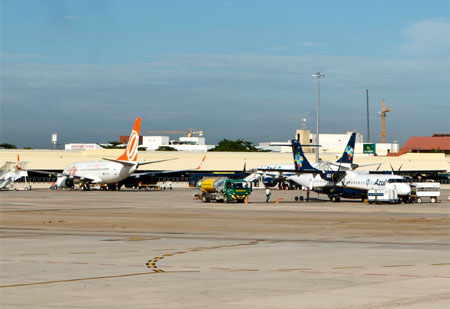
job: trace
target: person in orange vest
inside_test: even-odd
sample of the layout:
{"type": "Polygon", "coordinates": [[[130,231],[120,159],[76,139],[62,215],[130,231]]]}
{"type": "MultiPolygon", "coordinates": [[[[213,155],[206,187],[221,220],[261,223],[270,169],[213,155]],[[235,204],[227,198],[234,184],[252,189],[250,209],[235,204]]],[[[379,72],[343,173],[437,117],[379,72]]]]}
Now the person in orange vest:
{"type": "Polygon", "coordinates": [[[53,180],[51,183],[51,190],[54,190],[55,188],[55,183],[53,180]]]}

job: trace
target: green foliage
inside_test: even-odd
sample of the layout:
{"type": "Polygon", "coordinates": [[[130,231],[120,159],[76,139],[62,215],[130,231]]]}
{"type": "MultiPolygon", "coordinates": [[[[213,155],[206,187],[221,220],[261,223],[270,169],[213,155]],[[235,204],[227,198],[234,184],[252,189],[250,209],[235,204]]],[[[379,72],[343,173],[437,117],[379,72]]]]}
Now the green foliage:
{"type": "Polygon", "coordinates": [[[14,145],[7,143],[3,143],[1,144],[0,145],[0,149],[16,149],[18,148],[14,145]]]}
{"type": "Polygon", "coordinates": [[[157,150],[156,148],[156,151],[176,151],[178,150],[174,148],[169,146],[159,146],[157,150]]]}
{"type": "Polygon", "coordinates": [[[31,147],[25,147],[23,149],[29,150],[34,148],[31,147]]]}
{"type": "Polygon", "coordinates": [[[224,139],[216,146],[216,147],[208,151],[217,151],[238,152],[261,152],[264,151],[257,148],[250,142],[239,139],[235,141],[224,139]]]}
{"type": "Polygon", "coordinates": [[[432,149],[432,151],[430,152],[435,153],[441,153],[440,147],[435,148],[437,149],[432,149]]]}
{"type": "Polygon", "coordinates": [[[110,145],[101,145],[103,148],[108,149],[123,149],[126,147],[124,146],[118,146],[122,144],[121,143],[116,141],[109,141],[108,144],[110,145]]]}

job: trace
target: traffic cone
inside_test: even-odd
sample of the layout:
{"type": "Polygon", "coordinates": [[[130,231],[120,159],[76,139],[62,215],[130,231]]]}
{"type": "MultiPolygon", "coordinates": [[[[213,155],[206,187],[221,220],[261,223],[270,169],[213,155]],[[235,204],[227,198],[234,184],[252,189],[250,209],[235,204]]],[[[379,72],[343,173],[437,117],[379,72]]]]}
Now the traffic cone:
{"type": "Polygon", "coordinates": [[[276,200],[276,204],[280,203],[279,202],[279,198],[277,196],[276,200]]]}

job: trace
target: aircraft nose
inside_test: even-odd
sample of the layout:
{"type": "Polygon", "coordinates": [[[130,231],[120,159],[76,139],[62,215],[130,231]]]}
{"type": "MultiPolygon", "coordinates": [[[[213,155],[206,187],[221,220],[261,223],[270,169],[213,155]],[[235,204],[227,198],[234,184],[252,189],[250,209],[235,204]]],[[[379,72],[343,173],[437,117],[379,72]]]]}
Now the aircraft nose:
{"type": "Polygon", "coordinates": [[[411,193],[411,187],[409,185],[405,184],[403,184],[399,189],[399,194],[403,195],[407,195],[411,193]]]}

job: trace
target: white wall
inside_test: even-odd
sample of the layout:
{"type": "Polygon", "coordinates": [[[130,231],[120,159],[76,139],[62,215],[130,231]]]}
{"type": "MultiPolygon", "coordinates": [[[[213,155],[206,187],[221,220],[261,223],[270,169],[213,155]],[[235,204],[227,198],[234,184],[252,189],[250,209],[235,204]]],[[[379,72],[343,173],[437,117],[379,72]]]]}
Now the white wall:
{"type": "Polygon", "coordinates": [[[97,144],[91,143],[81,144],[83,143],[73,143],[69,144],[65,144],[65,150],[91,150],[102,149],[102,147],[97,144]]]}
{"type": "Polygon", "coordinates": [[[160,146],[169,146],[169,137],[167,136],[142,136],[142,143],[141,147],[147,147],[147,150],[154,150],[158,148],[160,146]]]}

